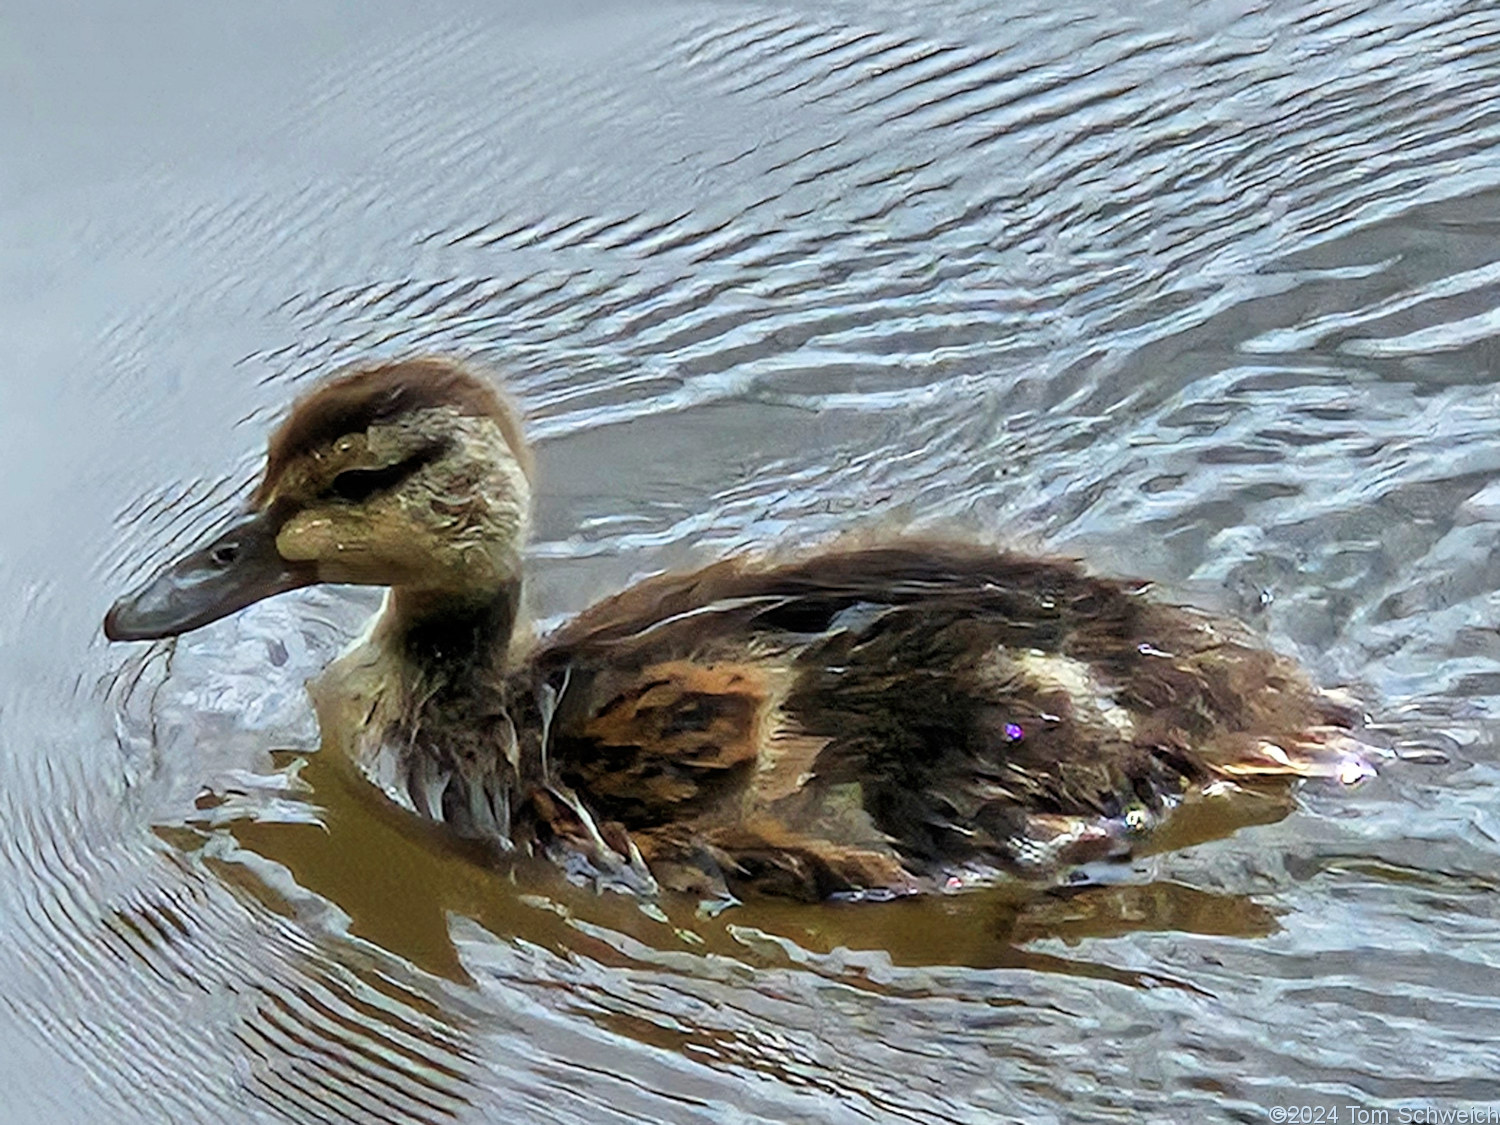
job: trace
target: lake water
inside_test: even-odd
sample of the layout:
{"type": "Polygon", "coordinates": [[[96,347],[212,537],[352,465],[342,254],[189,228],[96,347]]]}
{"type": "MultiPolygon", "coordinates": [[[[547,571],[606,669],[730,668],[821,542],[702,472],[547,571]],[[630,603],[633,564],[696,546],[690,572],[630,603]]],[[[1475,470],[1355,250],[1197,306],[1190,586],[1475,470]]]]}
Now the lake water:
{"type": "Polygon", "coordinates": [[[1484,2],[802,3],[22,3],[0,18],[0,755],[0,1086],[12,1121],[1275,1121],[1278,1108],[1500,1110],[1500,389],[1500,8],[1484,2]],[[750,546],[815,541],[849,525],[965,528],[1155,580],[1166,595],[1228,611],[1365,704],[1389,756],[1361,787],[1307,786],[1293,815],[1139,863],[1123,883],[1060,895],[1002,891],[886,905],[740,907],[711,920],[649,913],[528,868],[503,879],[321,758],[302,683],[360,627],[374,604],[368,591],[318,590],[280,598],[170,645],[107,646],[98,623],[115,594],[231,511],[287,398],[342,362],[419,349],[472,355],[502,370],[529,414],[542,474],[528,597],[549,622],[643,574],[750,546]]]}

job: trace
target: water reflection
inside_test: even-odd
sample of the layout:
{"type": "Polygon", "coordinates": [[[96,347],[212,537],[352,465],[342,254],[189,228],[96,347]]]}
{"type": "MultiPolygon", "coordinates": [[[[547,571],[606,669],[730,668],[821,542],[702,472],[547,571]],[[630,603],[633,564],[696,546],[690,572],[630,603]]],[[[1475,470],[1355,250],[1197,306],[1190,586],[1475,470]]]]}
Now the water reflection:
{"type": "MultiPolygon", "coordinates": [[[[548,863],[494,854],[397,809],[335,754],[321,754],[292,763],[317,809],[316,817],[287,824],[270,818],[232,820],[227,829],[240,846],[286,867],[298,885],[336,904],[348,918],[348,931],[439,975],[467,982],[449,931],[449,915],[462,915],[502,938],[520,936],[560,953],[570,950],[605,964],[618,963],[614,947],[589,938],[588,931],[607,931],[654,950],[716,954],[755,962],[769,949],[791,948],[827,956],[841,950],[883,950],[893,965],[1019,968],[1110,976],[1102,967],[1026,951],[1027,944],[1055,938],[1069,943],[1142,931],[1166,931],[1256,937],[1276,931],[1273,913],[1247,896],[1212,893],[1171,882],[1045,889],[1021,884],[947,897],[928,897],[881,904],[809,905],[756,901],[709,918],[683,895],[646,907],[625,896],[572,886],[548,863]]],[[[1177,847],[1285,815],[1284,801],[1247,796],[1235,802],[1209,799],[1196,803],[1164,833],[1162,847],[1177,847]]],[[[237,872],[220,867],[227,878],[263,897],[268,891],[251,868],[237,872]]],[[[191,851],[203,846],[200,835],[168,830],[165,838],[191,851]]],[[[204,794],[199,806],[217,812],[220,799],[204,794]]]]}

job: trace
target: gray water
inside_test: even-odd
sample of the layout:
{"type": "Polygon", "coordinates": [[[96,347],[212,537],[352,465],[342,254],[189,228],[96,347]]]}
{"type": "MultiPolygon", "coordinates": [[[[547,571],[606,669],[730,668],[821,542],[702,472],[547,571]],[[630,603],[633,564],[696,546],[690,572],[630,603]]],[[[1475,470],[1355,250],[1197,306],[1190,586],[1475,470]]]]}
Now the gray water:
{"type": "Polygon", "coordinates": [[[1499,1109],[1500,575],[1492,548],[1500,512],[1500,11],[1486,3],[496,4],[9,4],[0,17],[0,806],[0,1114],[17,1121],[1270,1121],[1272,1107],[1499,1109]],[[662,920],[530,870],[508,880],[387,808],[320,758],[301,684],[359,628],[373,605],[367,591],[287,595],[168,646],[107,646],[98,621],[114,594],[231,511],[287,398],[339,363],[418,350],[456,351],[499,368],[528,412],[542,472],[529,598],[551,622],[640,575],[748,547],[816,541],[850,525],[964,528],[1156,581],[1165,594],[1230,612],[1365,704],[1389,753],[1373,782],[1304,788],[1292,816],[1138,864],[1125,884],[1068,896],[971,895],[887,906],[750,908],[662,920]]]}

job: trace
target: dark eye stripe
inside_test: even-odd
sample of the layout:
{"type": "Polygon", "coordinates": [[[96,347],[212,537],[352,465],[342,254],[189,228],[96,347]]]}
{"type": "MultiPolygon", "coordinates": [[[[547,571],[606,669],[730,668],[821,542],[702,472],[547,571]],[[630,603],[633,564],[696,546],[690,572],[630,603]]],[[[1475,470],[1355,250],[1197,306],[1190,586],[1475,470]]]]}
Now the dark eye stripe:
{"type": "Polygon", "coordinates": [[[362,502],[376,494],[393,488],[442,455],[448,449],[447,442],[435,442],[421,448],[402,460],[391,465],[378,468],[349,469],[338,474],[325,490],[325,495],[352,502],[362,502]]]}

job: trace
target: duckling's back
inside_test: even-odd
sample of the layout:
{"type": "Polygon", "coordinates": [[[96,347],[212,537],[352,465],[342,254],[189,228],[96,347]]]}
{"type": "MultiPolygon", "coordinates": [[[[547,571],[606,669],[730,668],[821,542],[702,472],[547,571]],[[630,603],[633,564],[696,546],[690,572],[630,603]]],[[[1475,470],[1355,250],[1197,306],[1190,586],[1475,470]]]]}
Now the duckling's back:
{"type": "Polygon", "coordinates": [[[1258,646],[1235,623],[1153,601],[1142,586],[1090,577],[1070,562],[1029,558],[966,545],[901,542],[774,564],[731,559],[694,574],[653,579],[593,608],[548,639],[530,662],[534,688],[558,698],[545,749],[552,769],[616,838],[627,837],[661,883],[700,894],[887,895],[1011,875],[1041,877],[1084,861],[1130,854],[1186,796],[1223,782],[1255,786],[1348,768],[1352,714],[1312,688],[1294,664],[1258,646]]]}

